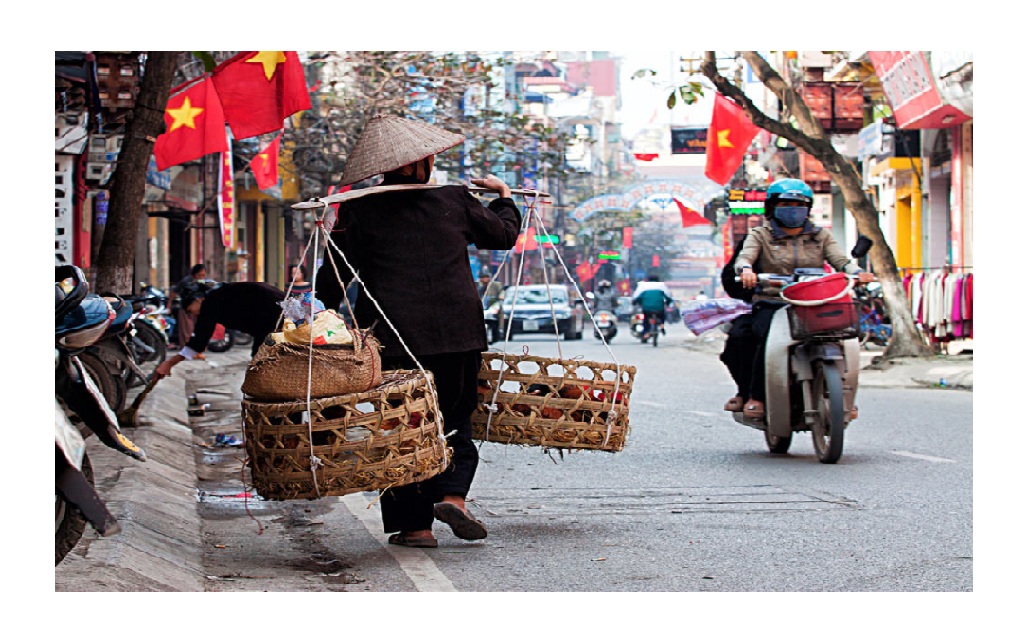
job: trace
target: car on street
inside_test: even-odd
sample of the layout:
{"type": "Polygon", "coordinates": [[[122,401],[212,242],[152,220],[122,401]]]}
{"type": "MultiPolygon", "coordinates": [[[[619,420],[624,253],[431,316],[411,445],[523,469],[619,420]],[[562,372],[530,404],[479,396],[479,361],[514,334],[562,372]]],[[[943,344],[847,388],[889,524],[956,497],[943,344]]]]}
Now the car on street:
{"type": "Polygon", "coordinates": [[[503,310],[505,321],[511,327],[509,339],[517,334],[555,334],[555,326],[565,340],[582,339],[585,311],[583,300],[573,288],[567,285],[555,284],[550,285],[534,284],[535,285],[510,286],[505,289],[503,303],[494,305],[484,313],[488,335],[491,343],[505,339],[505,331],[498,327],[498,310],[503,310]]]}

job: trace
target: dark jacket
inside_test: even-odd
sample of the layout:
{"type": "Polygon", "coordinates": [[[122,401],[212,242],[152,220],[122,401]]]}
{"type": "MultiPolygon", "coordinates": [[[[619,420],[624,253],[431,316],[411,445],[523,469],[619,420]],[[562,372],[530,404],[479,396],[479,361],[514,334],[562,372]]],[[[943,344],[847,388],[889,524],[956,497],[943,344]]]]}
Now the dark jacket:
{"type": "MultiPolygon", "coordinates": [[[[431,189],[377,193],[342,203],[330,238],[341,249],[364,283],[355,306],[355,319],[361,329],[377,323],[374,332],[382,344],[382,356],[407,354],[396,335],[400,335],[414,356],[487,349],[482,305],[471,271],[467,250],[470,243],[481,249],[507,250],[514,247],[522,217],[512,199],[498,197],[485,207],[465,186],[455,185],[431,189]],[[389,319],[397,333],[392,328],[382,316],[389,319]]],[[[342,288],[353,276],[339,255],[328,246],[341,276],[340,283],[326,252],[317,277],[317,296],[329,308],[337,308],[342,302],[342,288]]]]}
{"type": "Polygon", "coordinates": [[[224,284],[208,292],[202,304],[192,335],[186,346],[197,352],[203,352],[208,344],[218,323],[229,329],[237,330],[253,336],[253,350],[276,328],[282,310],[279,304],[285,297],[285,291],[269,284],[258,282],[236,282],[224,284]]]}

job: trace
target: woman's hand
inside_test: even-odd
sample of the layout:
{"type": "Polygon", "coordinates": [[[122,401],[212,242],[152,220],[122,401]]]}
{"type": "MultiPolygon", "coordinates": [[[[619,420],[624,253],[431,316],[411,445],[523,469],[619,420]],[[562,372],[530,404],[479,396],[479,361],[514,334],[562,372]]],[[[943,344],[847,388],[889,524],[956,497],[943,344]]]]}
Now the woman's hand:
{"type": "Polygon", "coordinates": [[[858,284],[867,284],[867,283],[876,281],[876,277],[873,273],[867,272],[862,272],[857,275],[858,284]]]}
{"type": "Polygon", "coordinates": [[[485,178],[479,179],[471,179],[471,183],[477,186],[497,192],[500,197],[510,197],[511,191],[509,186],[504,181],[492,174],[488,174],[485,178]]]}
{"type": "Polygon", "coordinates": [[[745,289],[751,289],[756,286],[758,281],[756,273],[755,274],[751,268],[743,268],[741,275],[741,280],[742,284],[745,289]]]}

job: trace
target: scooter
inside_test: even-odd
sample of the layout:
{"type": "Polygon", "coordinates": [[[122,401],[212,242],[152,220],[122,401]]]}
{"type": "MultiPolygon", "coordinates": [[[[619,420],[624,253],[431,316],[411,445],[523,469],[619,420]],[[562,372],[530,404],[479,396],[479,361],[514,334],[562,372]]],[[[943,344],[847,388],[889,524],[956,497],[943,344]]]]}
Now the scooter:
{"type": "Polygon", "coordinates": [[[629,331],[632,336],[639,339],[641,343],[651,342],[655,348],[658,344],[658,339],[660,335],[665,334],[664,326],[656,313],[647,315],[642,310],[636,310],[630,319],[629,331]],[[649,322],[648,327],[645,322],[649,322]]]}
{"type": "Polygon", "coordinates": [[[600,310],[595,313],[594,318],[596,325],[594,332],[594,337],[599,340],[603,337],[604,342],[609,342],[617,335],[616,315],[612,312],[607,310],[600,310]]]}
{"type": "Polygon", "coordinates": [[[787,454],[794,432],[811,431],[815,452],[821,463],[835,464],[843,453],[845,428],[856,415],[855,399],[858,383],[860,345],[858,340],[859,318],[857,305],[850,294],[858,278],[840,273],[826,275],[824,269],[796,269],[794,276],[758,274],[758,285],[780,287],[782,307],[773,314],[764,349],[766,391],[765,414],[764,418],[748,418],[741,412],[732,413],[736,422],[763,431],[769,451],[774,454],[787,454]],[[828,297],[805,299],[806,288],[813,296],[823,288],[828,297]]]}
{"type": "Polygon", "coordinates": [[[104,444],[140,461],[145,461],[145,452],[122,434],[117,417],[78,356],[106,332],[116,313],[108,302],[100,296],[91,294],[83,273],[78,267],[63,265],[55,268],[55,565],[60,563],[82,537],[86,524],[91,524],[100,536],[109,537],[121,531],[120,526],[94,488],[94,476],[87,453],[83,433],[94,434],[104,444]]]}

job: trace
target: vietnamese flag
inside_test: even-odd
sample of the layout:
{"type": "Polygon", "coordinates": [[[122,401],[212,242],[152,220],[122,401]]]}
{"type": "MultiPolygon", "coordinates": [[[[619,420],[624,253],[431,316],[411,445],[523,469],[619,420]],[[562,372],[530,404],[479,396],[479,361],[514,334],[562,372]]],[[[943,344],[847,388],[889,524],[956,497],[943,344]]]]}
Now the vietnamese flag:
{"type": "Polygon", "coordinates": [[[258,186],[262,190],[267,190],[276,185],[278,181],[278,159],[281,135],[279,133],[270,144],[269,144],[251,160],[250,165],[258,186]]]}
{"type": "Polygon", "coordinates": [[[696,211],[686,206],[683,202],[676,198],[673,198],[680,210],[683,228],[688,227],[704,225],[714,225],[711,221],[696,211]]]}
{"type": "Polygon", "coordinates": [[[717,92],[710,126],[707,135],[705,175],[716,183],[723,185],[727,184],[742,163],[746,150],[760,129],[749,118],[738,105],[717,92]]]}
{"type": "Polygon", "coordinates": [[[295,51],[259,51],[240,53],[213,69],[213,81],[220,97],[227,123],[236,139],[243,139],[282,129],[284,120],[294,113],[311,108],[310,98],[302,66],[295,51]]]}
{"type": "Polygon", "coordinates": [[[153,150],[158,170],[162,171],[169,167],[197,159],[208,154],[222,152],[228,148],[224,114],[212,82],[205,78],[175,95],[169,98],[164,116],[166,131],[157,137],[153,150]]]}

